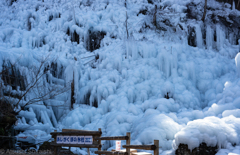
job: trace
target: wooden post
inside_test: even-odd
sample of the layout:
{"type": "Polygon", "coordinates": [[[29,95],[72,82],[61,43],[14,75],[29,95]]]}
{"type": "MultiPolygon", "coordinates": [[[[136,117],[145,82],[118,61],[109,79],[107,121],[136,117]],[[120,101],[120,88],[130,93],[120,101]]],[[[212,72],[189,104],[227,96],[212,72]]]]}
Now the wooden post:
{"type": "Polygon", "coordinates": [[[154,151],[154,155],[159,155],[159,140],[154,140],[154,144],[156,147],[154,151]]]}
{"type": "MultiPolygon", "coordinates": [[[[54,146],[54,155],[57,155],[57,146],[54,146]]],[[[56,136],[52,137],[54,138],[54,143],[56,143],[57,139],[57,137],[56,136]]],[[[54,130],[54,132],[57,132],[57,130],[54,130]]]]}
{"type": "MultiPolygon", "coordinates": [[[[130,145],[131,137],[131,133],[130,132],[126,132],[128,133],[126,134],[128,138],[126,141],[126,145],[130,145]]],[[[128,155],[130,155],[130,148],[126,148],[126,153],[127,151],[128,155]]]]}
{"type": "Polygon", "coordinates": [[[75,103],[75,96],[74,98],[75,93],[74,82],[74,71],[73,73],[73,80],[71,84],[71,105],[70,110],[74,109],[73,108],[73,104],[75,103]]]}
{"type": "Polygon", "coordinates": [[[90,151],[88,147],[87,149],[88,153],[88,155],[90,155],[90,151]]]}
{"type": "MultiPolygon", "coordinates": [[[[98,147],[98,151],[101,151],[101,140],[99,138],[98,143],[100,146],[98,147]]],[[[98,131],[101,132],[101,128],[99,128],[98,131]]],[[[100,136],[101,138],[102,133],[100,136]]],[[[99,155],[101,155],[100,153],[99,155]]]]}

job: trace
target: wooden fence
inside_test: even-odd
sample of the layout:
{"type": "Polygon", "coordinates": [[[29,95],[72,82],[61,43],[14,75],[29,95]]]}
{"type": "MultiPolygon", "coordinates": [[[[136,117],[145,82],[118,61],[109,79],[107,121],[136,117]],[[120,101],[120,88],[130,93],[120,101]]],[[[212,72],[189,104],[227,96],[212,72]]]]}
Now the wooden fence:
{"type": "Polygon", "coordinates": [[[131,155],[131,149],[152,150],[154,151],[154,155],[159,155],[159,140],[154,140],[154,144],[152,145],[131,145],[130,143],[131,139],[131,135],[128,131],[125,136],[105,137],[101,137],[102,133],[100,128],[99,127],[98,131],[74,130],[72,129],[63,129],[62,132],[52,132],[51,134],[54,139],[54,141],[50,144],[55,147],[54,148],[54,154],[57,155],[59,151],[59,148],[63,146],[66,147],[75,147],[88,148],[88,152],[90,155],[89,150],[89,148],[98,148],[98,151],[95,151],[95,154],[99,154],[99,155],[103,154],[108,155],[131,155]],[[101,150],[102,145],[101,144],[102,139],[103,140],[126,140],[126,145],[121,146],[127,150],[124,151],[105,151],[101,150]],[[90,138],[90,141],[86,143],[82,142],[81,144],[81,140],[85,141],[88,138],[90,138]]]}

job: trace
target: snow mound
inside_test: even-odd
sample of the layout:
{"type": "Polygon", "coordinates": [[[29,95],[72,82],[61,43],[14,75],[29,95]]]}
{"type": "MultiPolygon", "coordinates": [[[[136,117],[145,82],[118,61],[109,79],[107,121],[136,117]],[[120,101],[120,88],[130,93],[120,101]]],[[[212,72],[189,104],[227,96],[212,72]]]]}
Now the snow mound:
{"type": "Polygon", "coordinates": [[[186,127],[185,127],[175,135],[175,139],[173,145],[176,150],[179,144],[187,144],[189,149],[192,150],[197,147],[202,143],[206,143],[208,147],[209,146],[215,147],[216,145],[219,149],[224,148],[228,148],[233,145],[239,144],[239,136],[240,132],[239,128],[240,118],[235,118],[234,116],[230,116],[221,119],[216,117],[207,117],[203,119],[200,119],[189,122],[186,127]]]}

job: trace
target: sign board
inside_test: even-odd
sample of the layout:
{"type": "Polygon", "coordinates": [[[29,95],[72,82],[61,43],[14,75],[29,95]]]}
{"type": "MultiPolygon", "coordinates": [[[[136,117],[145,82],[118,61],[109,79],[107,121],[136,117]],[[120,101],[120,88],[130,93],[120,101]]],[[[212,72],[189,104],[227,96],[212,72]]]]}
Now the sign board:
{"type": "Polygon", "coordinates": [[[63,136],[63,143],[65,144],[69,144],[70,142],[70,136],[63,136]]]}
{"type": "Polygon", "coordinates": [[[63,136],[57,136],[57,138],[56,142],[59,143],[63,143],[63,136]]]}
{"type": "Polygon", "coordinates": [[[59,144],[91,144],[93,143],[93,139],[92,136],[57,136],[57,141],[55,141],[59,144]]]}
{"type": "Polygon", "coordinates": [[[77,144],[78,141],[77,136],[70,136],[70,144],[77,144]]]}
{"type": "Polygon", "coordinates": [[[84,136],[84,144],[92,144],[93,142],[92,136],[84,136]]]}
{"type": "Polygon", "coordinates": [[[116,151],[120,151],[121,149],[121,141],[116,141],[116,151]]]}
{"type": "Polygon", "coordinates": [[[77,144],[84,144],[84,136],[77,136],[78,139],[77,144]]]}

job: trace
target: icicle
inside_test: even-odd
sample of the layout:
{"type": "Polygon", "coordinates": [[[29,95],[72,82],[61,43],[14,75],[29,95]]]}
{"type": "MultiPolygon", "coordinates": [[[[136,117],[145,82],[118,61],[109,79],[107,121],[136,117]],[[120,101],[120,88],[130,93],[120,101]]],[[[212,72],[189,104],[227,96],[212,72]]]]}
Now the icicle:
{"type": "Polygon", "coordinates": [[[48,122],[43,111],[41,111],[41,121],[44,123],[42,124],[47,124],[48,122]]]}
{"type": "Polygon", "coordinates": [[[32,47],[33,42],[32,44],[33,40],[33,39],[34,38],[30,37],[29,38],[29,39],[28,45],[31,49],[32,47]]]}
{"type": "Polygon", "coordinates": [[[220,26],[221,25],[217,25],[216,28],[217,42],[217,49],[220,50],[221,50],[224,44],[225,39],[225,35],[223,31],[220,26]]]}
{"type": "Polygon", "coordinates": [[[239,51],[240,53],[240,38],[238,41],[239,49],[238,53],[239,51]]]}
{"type": "Polygon", "coordinates": [[[172,58],[172,54],[171,54],[167,52],[162,52],[164,53],[159,53],[158,58],[158,64],[159,70],[160,70],[165,73],[166,77],[170,77],[171,73],[171,65],[172,67],[171,62],[172,58]]]}
{"type": "Polygon", "coordinates": [[[22,124],[22,122],[20,118],[19,117],[17,123],[20,124],[22,124]]]}
{"type": "Polygon", "coordinates": [[[142,50],[143,48],[143,55],[142,53],[143,57],[144,58],[149,58],[149,54],[147,46],[147,44],[143,44],[142,50]]]}
{"type": "Polygon", "coordinates": [[[194,62],[190,62],[188,63],[187,64],[187,69],[189,77],[189,79],[191,79],[194,85],[195,83],[196,85],[196,77],[195,70],[195,66],[194,62]]]}
{"type": "Polygon", "coordinates": [[[167,59],[166,55],[165,57],[165,61],[164,68],[166,76],[166,77],[170,77],[171,69],[171,64],[169,63],[171,63],[169,59],[167,59]]]}
{"type": "Polygon", "coordinates": [[[131,49],[132,55],[133,60],[136,60],[138,57],[138,50],[136,44],[135,46],[136,43],[132,41],[131,45],[131,49]]]}
{"type": "Polygon", "coordinates": [[[207,49],[212,49],[213,41],[213,33],[211,28],[208,24],[206,34],[206,39],[207,49]]]}
{"type": "Polygon", "coordinates": [[[127,39],[126,44],[126,58],[129,59],[129,41],[127,39]]]}
{"type": "Polygon", "coordinates": [[[33,120],[35,124],[38,124],[37,118],[34,118],[33,120]]]}
{"type": "Polygon", "coordinates": [[[203,44],[203,39],[201,29],[199,25],[196,25],[195,30],[196,28],[195,32],[196,30],[196,37],[197,43],[197,47],[202,48],[203,44]]]}
{"type": "Polygon", "coordinates": [[[178,55],[176,51],[172,52],[172,58],[170,62],[171,62],[171,75],[176,77],[177,76],[177,72],[178,64],[177,65],[178,59],[178,55]]]}
{"type": "Polygon", "coordinates": [[[238,77],[240,77],[240,53],[238,53],[235,58],[236,69],[237,71],[238,77]]]}
{"type": "Polygon", "coordinates": [[[235,10],[235,1],[233,0],[232,9],[234,12],[235,10]]]}
{"type": "Polygon", "coordinates": [[[128,95],[129,103],[133,103],[134,101],[135,94],[134,93],[134,89],[133,88],[129,88],[127,93],[128,95]]]}
{"type": "Polygon", "coordinates": [[[56,118],[52,109],[52,107],[50,107],[51,115],[52,120],[54,127],[57,127],[57,122],[56,118]]]}
{"type": "Polygon", "coordinates": [[[26,120],[23,116],[22,118],[22,122],[23,124],[27,124],[26,121],[26,120]]]}
{"type": "Polygon", "coordinates": [[[48,114],[47,115],[47,111],[44,111],[44,114],[47,121],[52,128],[53,126],[51,122],[48,114]]]}
{"type": "Polygon", "coordinates": [[[146,81],[148,79],[149,71],[146,67],[143,71],[144,76],[143,76],[146,81]]]}

